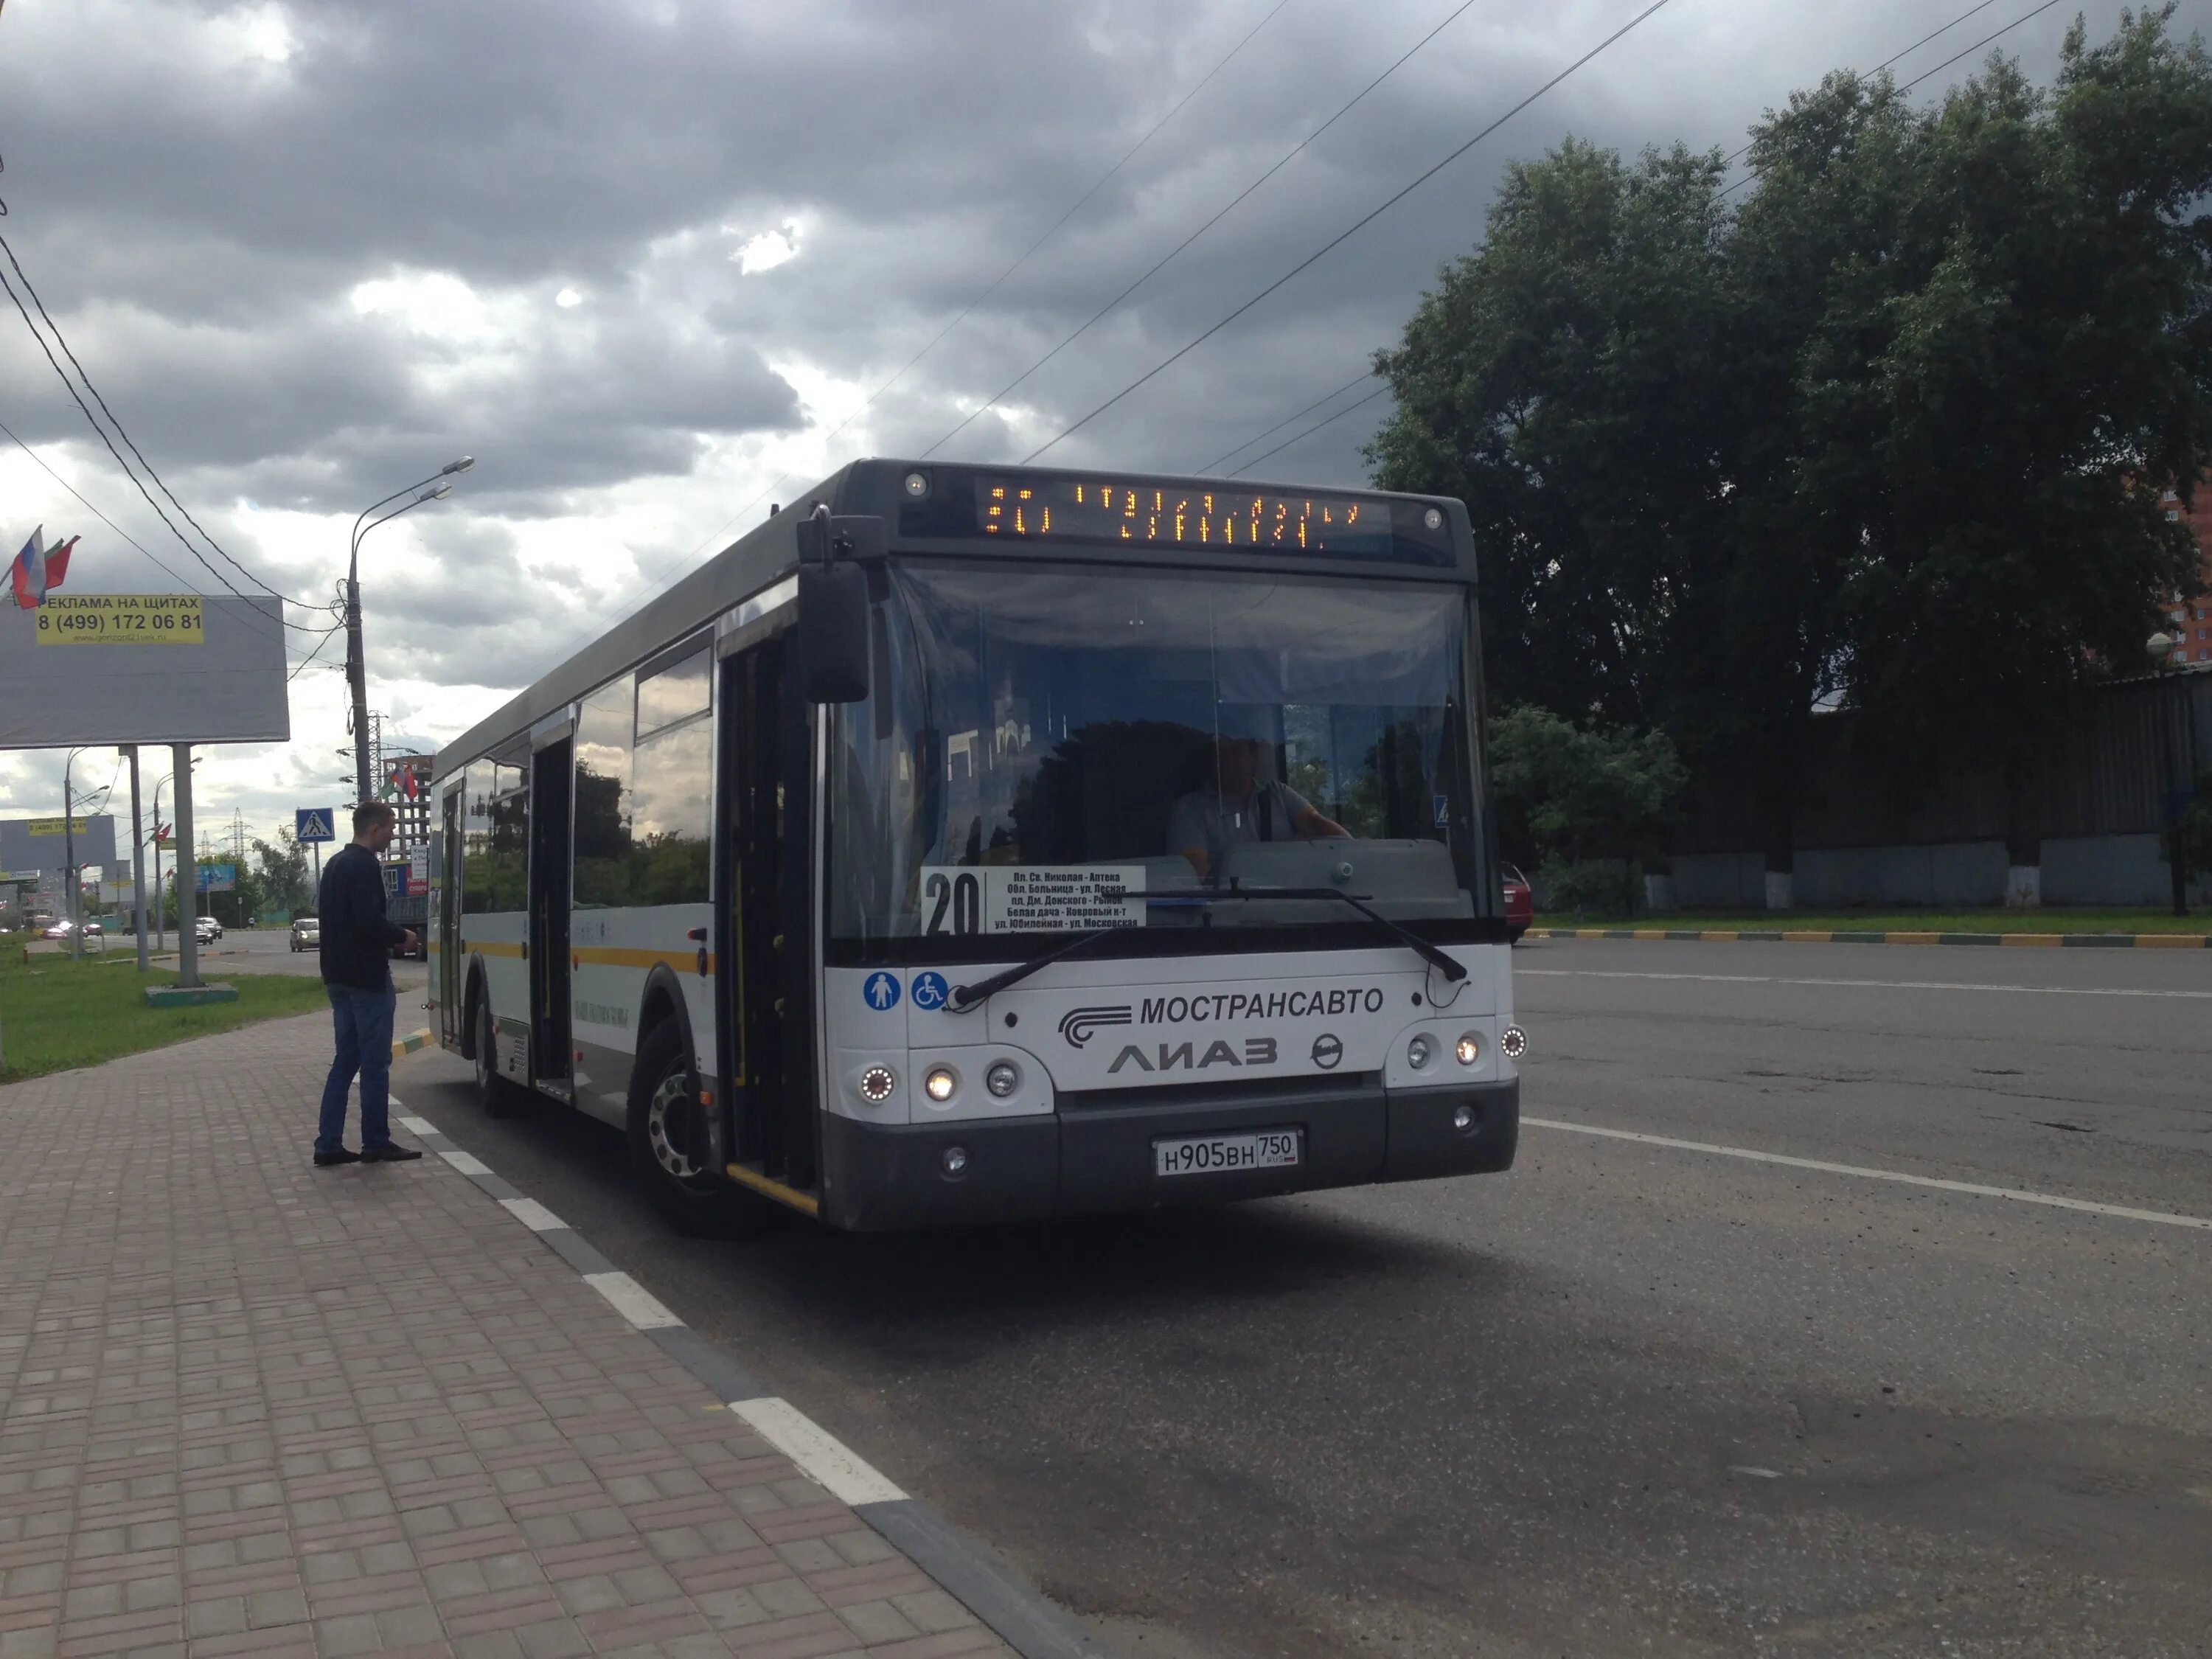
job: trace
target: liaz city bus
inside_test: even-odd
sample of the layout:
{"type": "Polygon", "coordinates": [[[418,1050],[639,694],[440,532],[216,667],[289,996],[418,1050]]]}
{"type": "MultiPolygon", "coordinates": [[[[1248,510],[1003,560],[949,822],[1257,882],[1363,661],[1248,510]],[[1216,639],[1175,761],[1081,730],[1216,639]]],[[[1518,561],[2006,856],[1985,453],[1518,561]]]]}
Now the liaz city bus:
{"type": "Polygon", "coordinates": [[[1474,558],[1463,507],[1448,500],[1030,469],[860,460],[834,475],[563,664],[439,755],[431,994],[441,1042],[471,1060],[489,1111],[535,1091],[623,1130],[637,1175],[677,1225],[721,1229],[786,1206],[842,1228],[884,1230],[1199,1202],[1508,1169],[1516,1151],[1522,1033],[1513,1024],[1508,935],[1484,792],[1474,558]]]}

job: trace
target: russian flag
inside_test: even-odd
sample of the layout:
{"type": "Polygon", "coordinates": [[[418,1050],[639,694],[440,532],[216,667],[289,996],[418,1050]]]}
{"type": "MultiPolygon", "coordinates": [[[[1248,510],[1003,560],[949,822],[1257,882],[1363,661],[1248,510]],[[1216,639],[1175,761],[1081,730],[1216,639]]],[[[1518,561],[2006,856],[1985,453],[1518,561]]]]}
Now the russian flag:
{"type": "Polygon", "coordinates": [[[64,584],[71,550],[81,538],[73,537],[46,548],[43,544],[43,525],[37,527],[14,560],[11,570],[15,598],[19,608],[27,610],[38,607],[50,591],[64,584]]]}

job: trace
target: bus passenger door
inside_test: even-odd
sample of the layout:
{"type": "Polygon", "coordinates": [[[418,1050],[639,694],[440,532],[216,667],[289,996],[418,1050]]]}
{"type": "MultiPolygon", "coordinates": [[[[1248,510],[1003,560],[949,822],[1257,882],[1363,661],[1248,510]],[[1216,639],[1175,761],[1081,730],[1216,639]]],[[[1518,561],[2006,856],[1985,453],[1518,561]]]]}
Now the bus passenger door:
{"type": "Polygon", "coordinates": [[[787,627],[723,659],[720,872],[717,953],[728,969],[720,975],[732,1161],[795,1191],[810,1191],[817,1182],[817,1133],[811,1083],[811,883],[805,859],[811,777],[805,707],[791,691],[787,665],[793,634],[787,627]]]}
{"type": "Polygon", "coordinates": [[[438,955],[437,994],[441,1042],[450,1046],[459,1040],[461,1012],[461,951],[459,933],[463,866],[461,840],[461,808],[465,791],[459,788],[449,791],[443,799],[437,868],[437,913],[429,924],[436,928],[438,955]]]}
{"type": "Polygon", "coordinates": [[[567,1098],[571,1097],[573,1075],[569,1018],[572,848],[573,736],[566,736],[536,750],[531,774],[530,906],[527,948],[531,994],[531,1073],[533,1081],[567,1098]]]}

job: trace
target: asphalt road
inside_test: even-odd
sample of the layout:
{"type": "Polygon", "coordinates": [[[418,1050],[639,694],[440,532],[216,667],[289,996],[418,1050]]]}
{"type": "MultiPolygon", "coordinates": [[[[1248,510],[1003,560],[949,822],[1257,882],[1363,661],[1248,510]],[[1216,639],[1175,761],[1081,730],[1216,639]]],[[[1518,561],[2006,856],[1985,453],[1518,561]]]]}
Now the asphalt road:
{"type": "Polygon", "coordinates": [[[791,1228],[745,1243],[673,1239],[628,1188],[617,1136],[549,1107],[495,1124],[477,1112],[458,1060],[434,1051],[401,1062],[394,1090],[904,1486],[940,1505],[1130,1655],[1243,1659],[1277,1655],[2202,1655],[2212,1651],[2212,1231],[2096,1207],[2212,1218],[2212,954],[1562,941],[1517,951],[1520,1012],[1530,1032],[1521,1162],[1507,1176],[1303,1197],[1218,1211],[885,1240],[791,1228]],[[1880,1171],[2071,1200],[2071,1207],[1877,1178],[1880,1171]],[[1593,1128],[1699,1143],[1700,1150],[1585,1133],[1593,1128]]]}
{"type": "MultiPolygon", "coordinates": [[[[319,973],[319,957],[313,947],[296,952],[291,950],[289,927],[228,930],[220,941],[200,949],[203,977],[218,977],[224,973],[289,973],[313,976],[319,973]]],[[[394,984],[401,994],[396,1026],[403,1035],[426,1024],[422,994],[427,980],[427,964],[418,960],[403,959],[393,961],[394,984]]],[[[131,939],[125,938],[111,942],[111,950],[136,948],[131,939]]]]}

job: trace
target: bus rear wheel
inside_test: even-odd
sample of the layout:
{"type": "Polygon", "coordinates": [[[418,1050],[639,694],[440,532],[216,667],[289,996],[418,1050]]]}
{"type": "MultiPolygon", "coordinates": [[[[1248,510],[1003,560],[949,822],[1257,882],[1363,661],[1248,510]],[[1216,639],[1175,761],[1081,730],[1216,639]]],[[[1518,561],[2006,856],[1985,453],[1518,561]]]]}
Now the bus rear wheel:
{"type": "Polygon", "coordinates": [[[633,1078],[627,1134],[633,1168],[656,1209],[676,1231],[732,1237],[760,1231],[775,1218],[768,1201],[733,1186],[708,1162],[695,1065],[679,1024],[665,1019],[649,1032],[638,1054],[633,1078]]]}
{"type": "Polygon", "coordinates": [[[485,1115],[494,1119],[506,1116],[513,1109],[516,1092],[514,1085],[502,1075],[497,1067],[495,1029],[488,998],[479,994],[475,1005],[474,1062],[476,1087],[485,1115]]]}

